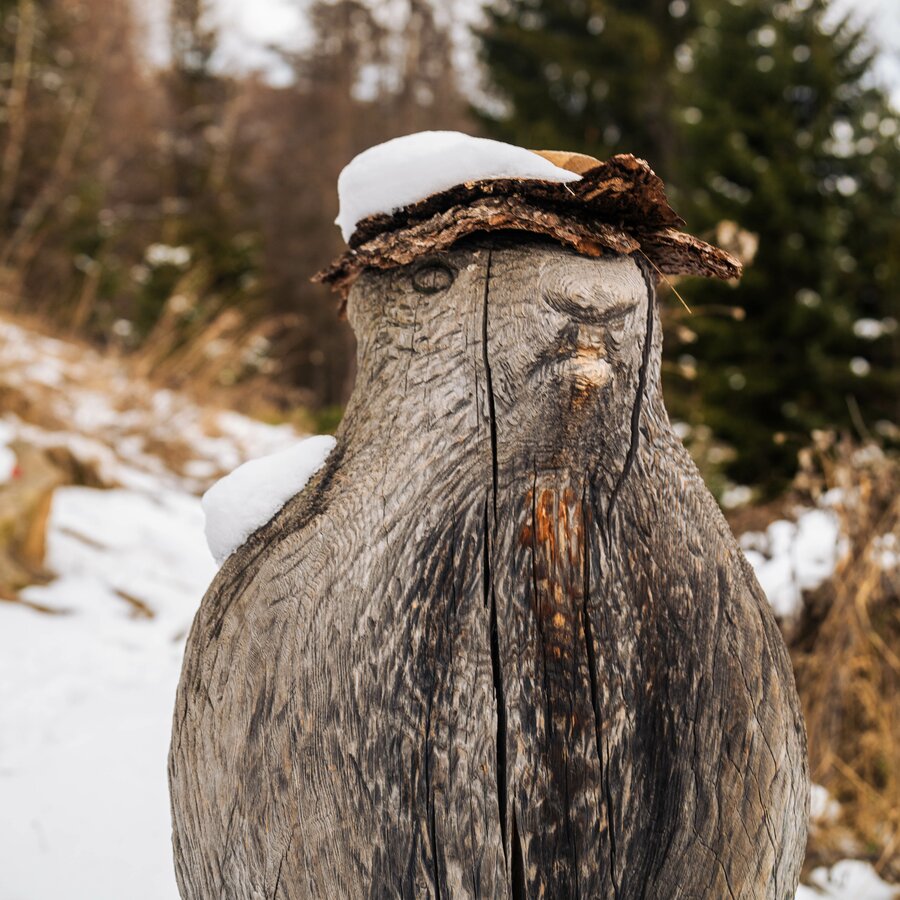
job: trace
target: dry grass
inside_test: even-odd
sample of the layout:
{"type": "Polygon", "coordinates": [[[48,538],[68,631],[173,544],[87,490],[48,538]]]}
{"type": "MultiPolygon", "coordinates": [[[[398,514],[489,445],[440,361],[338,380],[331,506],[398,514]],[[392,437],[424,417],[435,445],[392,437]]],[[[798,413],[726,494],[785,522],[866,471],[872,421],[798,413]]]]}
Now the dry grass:
{"type": "Polygon", "coordinates": [[[280,362],[268,354],[273,341],[300,329],[299,318],[295,314],[261,315],[258,309],[243,309],[223,303],[209,293],[209,276],[202,265],[185,272],[166,302],[154,328],[137,346],[128,347],[128,361],[136,376],[181,391],[186,391],[200,403],[228,407],[263,419],[284,418],[287,413],[310,404],[310,394],[286,384],[280,376],[280,362]]]}
{"type": "Polygon", "coordinates": [[[839,489],[837,507],[848,548],[833,577],[811,597],[791,647],[809,738],[812,780],[826,787],[842,806],[837,821],[813,827],[808,863],[830,862],[848,855],[867,857],[887,880],[900,880],[900,565],[900,462],[871,443],[861,446],[820,433],[813,448],[804,454],[798,488],[814,498],[826,490],[839,489]]]}

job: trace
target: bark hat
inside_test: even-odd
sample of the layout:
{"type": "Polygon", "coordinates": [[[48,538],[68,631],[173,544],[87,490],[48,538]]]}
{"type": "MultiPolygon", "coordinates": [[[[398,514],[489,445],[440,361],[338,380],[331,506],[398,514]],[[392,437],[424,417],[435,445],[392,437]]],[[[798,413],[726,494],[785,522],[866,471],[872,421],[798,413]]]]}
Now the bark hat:
{"type": "Polygon", "coordinates": [[[589,156],[561,151],[535,151],[454,132],[423,132],[392,140],[361,153],[342,171],[338,184],[341,209],[337,221],[350,248],[313,279],[330,285],[344,297],[359,274],[367,268],[389,269],[407,264],[427,253],[444,250],[468,233],[511,230],[548,236],[584,255],[596,257],[611,252],[642,255],[660,275],[691,275],[729,279],[740,277],[742,265],[733,255],[681,230],[685,223],[668,204],[663,183],[644,160],[622,153],[602,162],[589,156]]]}

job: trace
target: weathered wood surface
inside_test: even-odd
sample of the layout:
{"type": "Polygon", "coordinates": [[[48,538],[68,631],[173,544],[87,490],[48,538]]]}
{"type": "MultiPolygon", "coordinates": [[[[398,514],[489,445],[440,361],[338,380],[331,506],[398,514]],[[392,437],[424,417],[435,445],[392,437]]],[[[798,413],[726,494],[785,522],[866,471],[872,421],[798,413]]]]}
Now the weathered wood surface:
{"type": "Polygon", "coordinates": [[[204,599],[189,640],[175,716],[170,765],[177,875],[184,898],[463,897],[500,898],[793,898],[805,845],[808,790],[804,732],[787,653],[765,598],[698,472],[670,427],[660,394],[660,335],[651,280],[631,257],[589,259],[547,242],[493,238],[394,271],[365,273],[350,293],[349,316],[359,340],[359,378],[332,456],[313,482],[227,561],[204,599]]]}

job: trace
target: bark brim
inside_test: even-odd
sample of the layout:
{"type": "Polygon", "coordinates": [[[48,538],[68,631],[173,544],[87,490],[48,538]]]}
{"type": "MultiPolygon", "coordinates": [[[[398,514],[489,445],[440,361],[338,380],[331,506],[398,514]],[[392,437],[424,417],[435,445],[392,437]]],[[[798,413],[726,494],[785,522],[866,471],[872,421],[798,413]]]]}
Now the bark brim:
{"type": "Polygon", "coordinates": [[[662,275],[690,275],[728,279],[741,277],[742,263],[727,252],[680,230],[685,223],[668,204],[663,183],[644,160],[621,154],[585,172],[580,181],[566,184],[528,180],[500,179],[458,185],[390,214],[372,215],[358,224],[347,251],[312,280],[328,284],[345,298],[353,282],[366,268],[389,269],[405,265],[428,253],[445,250],[467,234],[496,231],[518,231],[547,236],[584,255],[596,257],[610,252],[641,255],[662,275]]]}

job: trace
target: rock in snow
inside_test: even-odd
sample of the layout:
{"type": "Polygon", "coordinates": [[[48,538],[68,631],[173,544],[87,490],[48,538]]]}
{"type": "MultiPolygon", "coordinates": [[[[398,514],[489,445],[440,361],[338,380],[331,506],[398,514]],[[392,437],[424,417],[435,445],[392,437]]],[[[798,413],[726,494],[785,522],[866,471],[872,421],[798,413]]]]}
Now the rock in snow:
{"type": "Polygon", "coordinates": [[[340,227],[345,241],[349,239],[359,221],[376,213],[389,213],[456,185],[469,182],[502,178],[530,179],[557,182],[577,181],[582,176],[561,168],[529,150],[497,141],[449,131],[427,131],[399,137],[372,147],[357,155],[343,170],[338,178],[339,213],[335,223],[340,227]]]}
{"type": "Polygon", "coordinates": [[[258,528],[268,522],[288,500],[301,490],[323,464],[335,445],[335,439],[327,434],[306,439],[282,451],[245,463],[213,485],[203,496],[202,504],[206,519],[205,531],[209,548],[219,565],[258,528]]]}

